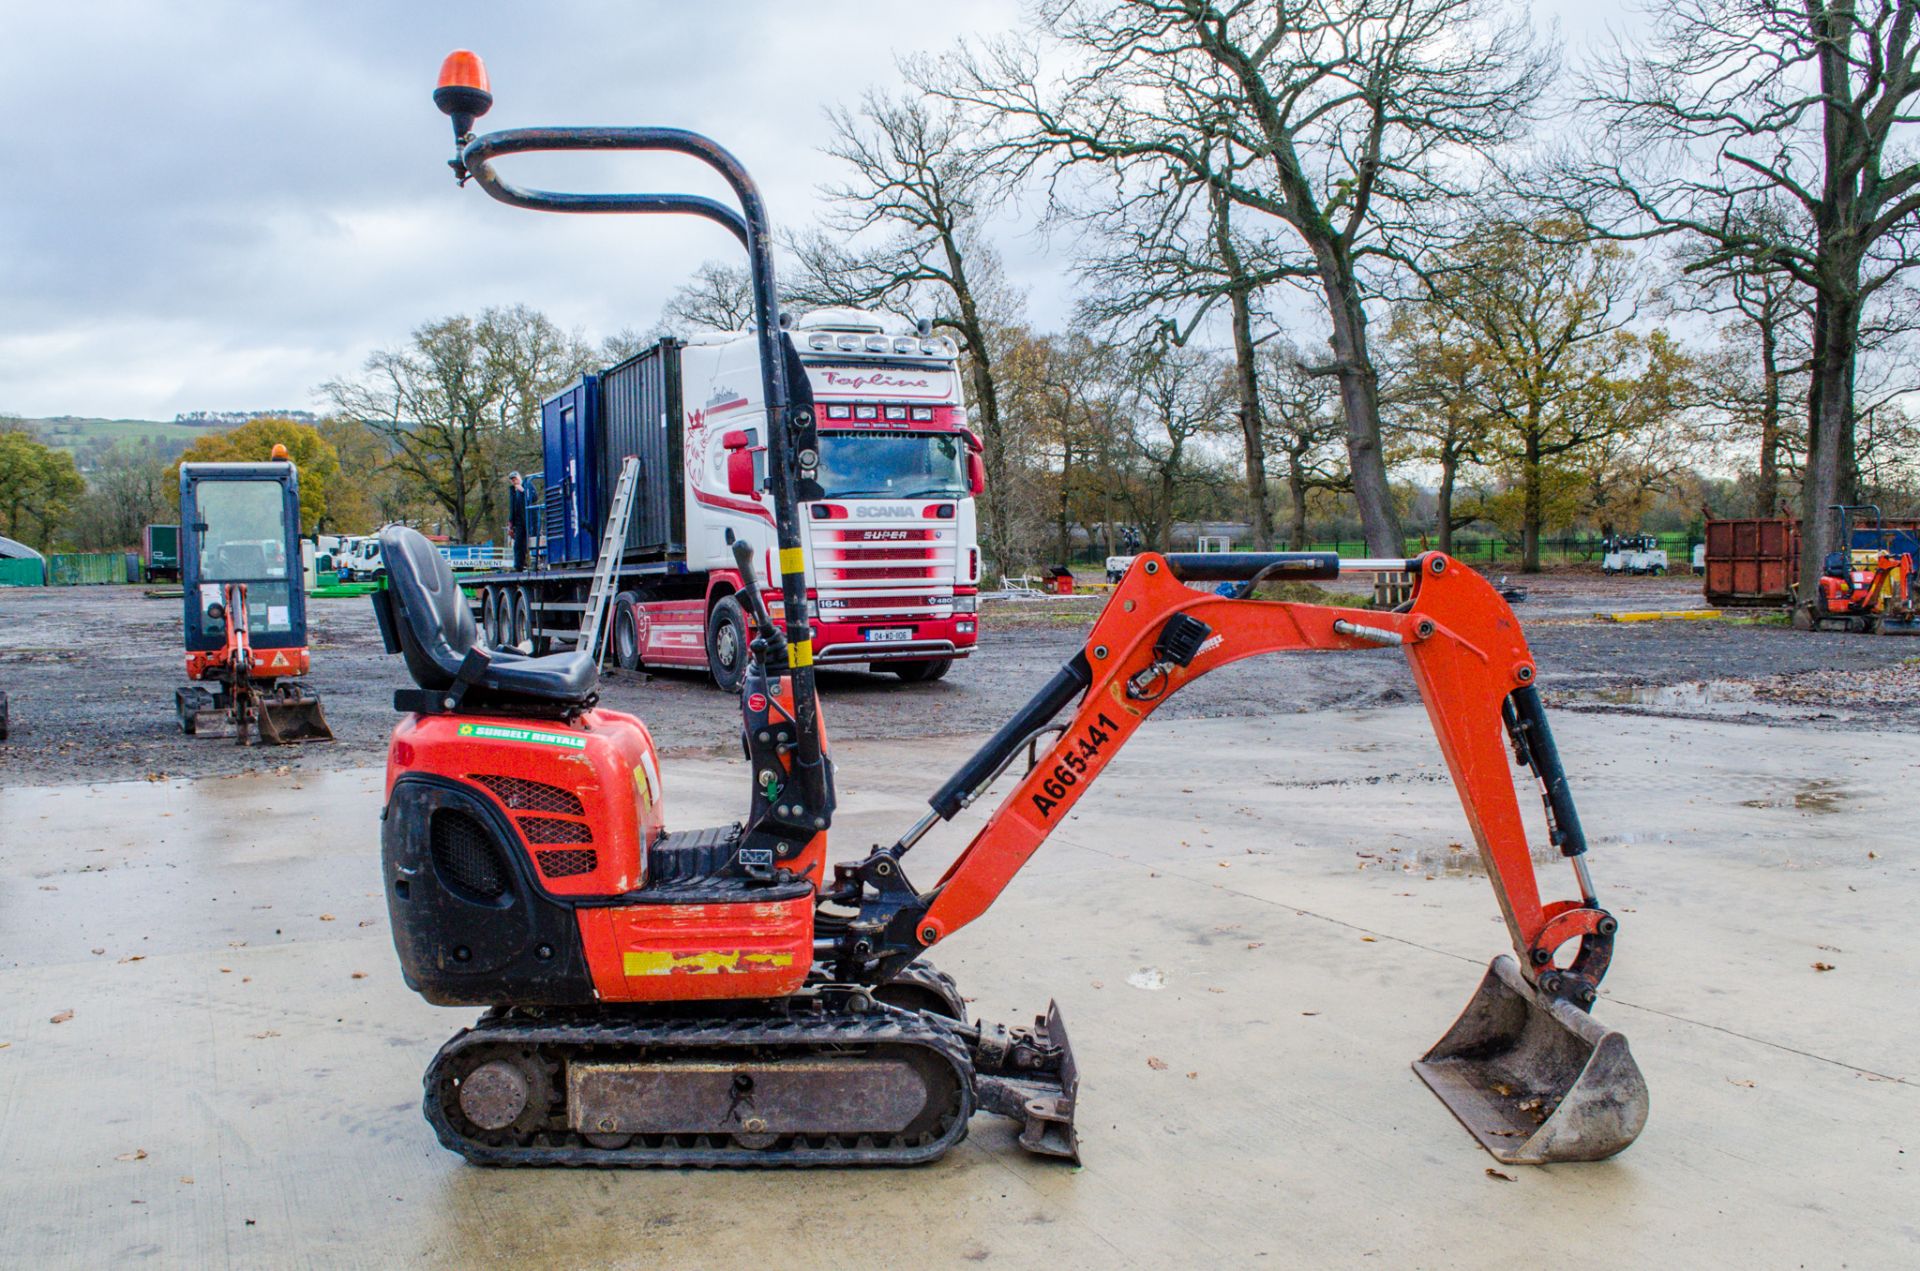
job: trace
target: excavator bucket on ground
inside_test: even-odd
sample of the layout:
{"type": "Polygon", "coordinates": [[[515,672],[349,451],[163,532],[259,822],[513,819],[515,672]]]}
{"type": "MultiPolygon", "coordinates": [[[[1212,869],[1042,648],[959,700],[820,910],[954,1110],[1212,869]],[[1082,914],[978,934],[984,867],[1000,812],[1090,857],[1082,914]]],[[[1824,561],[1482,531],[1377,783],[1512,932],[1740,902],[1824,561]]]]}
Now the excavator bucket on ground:
{"type": "Polygon", "coordinates": [[[1448,1032],[1413,1067],[1434,1093],[1489,1152],[1504,1164],[1535,1164],[1606,1159],[1633,1143],[1648,1116],[1648,1090],[1623,1035],[1607,1028],[1569,1002],[1543,994],[1526,982],[1512,956],[1495,957],[1473,998],[1448,1032]]]}
{"type": "Polygon", "coordinates": [[[257,720],[261,739],[275,745],[336,740],[326,719],[318,696],[297,691],[287,692],[284,685],[280,693],[263,695],[259,698],[257,720]]]}

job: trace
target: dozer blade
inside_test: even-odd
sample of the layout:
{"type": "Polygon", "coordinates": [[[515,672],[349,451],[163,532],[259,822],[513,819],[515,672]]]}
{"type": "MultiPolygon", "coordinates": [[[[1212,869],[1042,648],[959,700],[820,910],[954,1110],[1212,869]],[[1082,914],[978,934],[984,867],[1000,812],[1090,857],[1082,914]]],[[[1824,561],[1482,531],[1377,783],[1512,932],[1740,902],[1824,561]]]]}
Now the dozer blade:
{"type": "Polygon", "coordinates": [[[258,731],[262,739],[274,745],[284,745],[304,742],[333,741],[335,737],[326,720],[318,696],[284,697],[265,696],[260,699],[257,716],[258,731]]]}
{"type": "Polygon", "coordinates": [[[1648,1113],[1648,1091],[1625,1038],[1565,1001],[1546,998],[1524,980],[1512,956],[1496,956],[1471,1001],[1448,1032],[1413,1068],[1489,1153],[1505,1164],[1535,1164],[1606,1159],[1630,1145],[1642,1130],[1648,1113]]]}

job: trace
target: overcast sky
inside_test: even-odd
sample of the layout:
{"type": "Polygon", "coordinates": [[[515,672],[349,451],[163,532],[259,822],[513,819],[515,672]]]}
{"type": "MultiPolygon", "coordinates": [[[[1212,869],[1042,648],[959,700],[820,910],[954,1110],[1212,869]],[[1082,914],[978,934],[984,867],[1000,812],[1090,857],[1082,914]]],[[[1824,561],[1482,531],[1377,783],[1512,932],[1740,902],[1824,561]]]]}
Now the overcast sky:
{"type": "MultiPolygon", "coordinates": [[[[446,167],[452,133],[429,99],[441,57],[461,45],[486,57],[496,101],[486,127],[574,123],[669,123],[707,132],[738,153],[763,186],[776,226],[800,226],[818,211],[814,185],[840,175],[816,151],[826,138],[822,108],[894,79],[896,53],[946,48],[960,34],[1004,31],[1018,20],[1019,0],[912,3],[847,0],[751,0],[418,4],[359,2],[0,2],[0,413],[168,419],[179,411],[319,408],[317,388],[429,319],[522,301],[591,337],[654,323],[663,300],[703,258],[733,258],[723,230],[689,220],[538,216],[497,205],[472,186],[458,191],[446,167]]],[[[535,156],[511,161],[514,179],[536,184],[719,191],[690,160],[535,156]]],[[[1055,251],[1026,238],[1004,243],[1011,270],[1042,326],[1063,320],[1069,306],[1055,251]]],[[[1596,34],[1617,0],[1553,0],[1533,6],[1542,27],[1556,18],[1574,40],[1596,34]]]]}

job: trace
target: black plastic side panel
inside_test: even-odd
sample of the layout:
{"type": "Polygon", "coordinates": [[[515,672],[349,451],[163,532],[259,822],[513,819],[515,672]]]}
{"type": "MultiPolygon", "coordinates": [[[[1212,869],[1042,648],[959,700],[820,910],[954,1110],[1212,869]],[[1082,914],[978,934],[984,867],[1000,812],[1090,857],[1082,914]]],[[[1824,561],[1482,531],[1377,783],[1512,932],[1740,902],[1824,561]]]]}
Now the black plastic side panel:
{"type": "Polygon", "coordinates": [[[383,816],[382,840],[383,872],[392,933],[406,983],[434,1005],[586,1005],[595,999],[572,907],[542,893],[532,880],[529,861],[490,802],[457,782],[417,775],[399,779],[383,816]],[[485,828],[500,861],[505,889],[489,899],[443,876],[433,854],[433,822],[436,813],[464,815],[485,828]]]}

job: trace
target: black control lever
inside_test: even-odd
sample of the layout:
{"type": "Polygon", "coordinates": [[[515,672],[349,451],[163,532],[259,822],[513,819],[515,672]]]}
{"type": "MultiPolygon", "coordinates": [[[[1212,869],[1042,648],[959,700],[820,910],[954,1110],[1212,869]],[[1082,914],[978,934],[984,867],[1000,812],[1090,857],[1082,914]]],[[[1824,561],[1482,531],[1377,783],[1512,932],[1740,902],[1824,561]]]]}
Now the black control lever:
{"type": "Polygon", "coordinates": [[[783,630],[774,623],[764,601],[754,567],[754,550],[745,540],[736,539],[732,546],[737,567],[742,577],[744,600],[755,624],[756,638],[753,642],[755,652],[760,655],[761,666],[770,674],[777,673],[775,669],[784,670],[787,663],[788,644],[783,630]]]}

